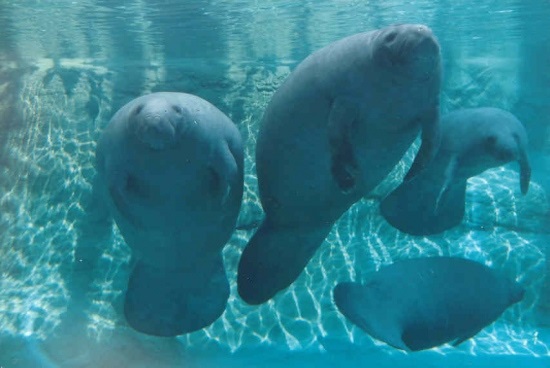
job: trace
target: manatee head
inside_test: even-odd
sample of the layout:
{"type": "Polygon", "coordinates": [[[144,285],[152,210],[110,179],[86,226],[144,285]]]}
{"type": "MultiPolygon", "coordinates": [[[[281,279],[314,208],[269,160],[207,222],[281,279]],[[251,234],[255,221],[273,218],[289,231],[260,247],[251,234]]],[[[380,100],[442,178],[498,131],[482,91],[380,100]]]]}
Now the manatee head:
{"type": "Polygon", "coordinates": [[[531,168],[527,152],[528,145],[526,132],[521,122],[515,116],[508,112],[501,110],[498,113],[502,114],[501,123],[498,127],[498,131],[487,137],[489,146],[493,156],[496,160],[500,160],[503,164],[512,161],[518,161],[520,172],[520,188],[522,193],[526,194],[530,185],[531,168]]]}
{"type": "Polygon", "coordinates": [[[501,166],[509,162],[518,161],[520,168],[520,185],[522,194],[526,194],[528,190],[530,180],[531,170],[527,153],[527,135],[521,122],[512,114],[506,111],[496,108],[478,108],[470,110],[474,113],[472,125],[478,130],[479,137],[477,141],[472,141],[471,144],[479,146],[471,150],[466,160],[471,166],[471,171],[468,176],[476,175],[484,171],[489,168],[501,166]]]}
{"type": "Polygon", "coordinates": [[[389,68],[391,72],[396,74],[410,77],[420,82],[428,81],[436,78],[439,85],[440,71],[440,50],[438,42],[430,29],[424,25],[416,24],[403,24],[388,27],[381,29],[377,37],[373,56],[377,63],[384,68],[389,68]]]}
{"type": "Polygon", "coordinates": [[[161,95],[151,95],[138,100],[130,109],[128,119],[130,130],[138,140],[154,150],[161,150],[173,147],[178,141],[185,129],[190,123],[186,117],[186,110],[179,104],[166,98],[161,95]]]}

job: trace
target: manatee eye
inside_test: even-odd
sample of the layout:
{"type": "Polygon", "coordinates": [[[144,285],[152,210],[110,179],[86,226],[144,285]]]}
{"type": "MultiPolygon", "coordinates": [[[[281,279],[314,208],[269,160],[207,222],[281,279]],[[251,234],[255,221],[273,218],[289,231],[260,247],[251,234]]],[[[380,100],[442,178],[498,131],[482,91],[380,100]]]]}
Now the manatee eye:
{"type": "Polygon", "coordinates": [[[144,106],[144,104],[141,104],[137,106],[134,111],[134,114],[137,115],[141,112],[144,106]]]}
{"type": "Polygon", "coordinates": [[[181,114],[182,112],[182,111],[181,107],[176,105],[172,105],[172,109],[178,114],[181,114]]]}

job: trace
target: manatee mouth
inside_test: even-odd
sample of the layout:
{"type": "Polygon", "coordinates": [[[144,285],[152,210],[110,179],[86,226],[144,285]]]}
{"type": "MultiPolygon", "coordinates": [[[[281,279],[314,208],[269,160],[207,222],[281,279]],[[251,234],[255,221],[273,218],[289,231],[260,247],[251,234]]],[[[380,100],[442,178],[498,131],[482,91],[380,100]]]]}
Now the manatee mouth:
{"type": "Polygon", "coordinates": [[[405,50],[400,52],[401,56],[404,60],[403,63],[408,71],[412,75],[414,75],[416,80],[422,82],[431,80],[439,75],[440,66],[439,57],[439,47],[432,38],[426,38],[417,45],[413,46],[409,49],[409,47],[405,47],[405,50]]]}
{"type": "Polygon", "coordinates": [[[416,76],[416,80],[423,82],[424,81],[429,81],[439,75],[438,72],[440,68],[439,63],[439,58],[434,56],[430,54],[420,52],[410,59],[409,64],[410,71],[416,76]]]}

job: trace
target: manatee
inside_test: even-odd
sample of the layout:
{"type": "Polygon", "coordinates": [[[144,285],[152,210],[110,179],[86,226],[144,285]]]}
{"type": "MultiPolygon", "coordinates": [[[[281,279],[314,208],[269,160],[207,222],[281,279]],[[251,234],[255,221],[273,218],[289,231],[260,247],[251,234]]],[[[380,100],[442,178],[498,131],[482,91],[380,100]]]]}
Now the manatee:
{"type": "Polygon", "coordinates": [[[422,172],[410,179],[406,180],[383,200],[380,207],[382,216],[393,226],[401,231],[414,235],[428,235],[442,232],[459,224],[464,217],[467,179],[480,174],[488,169],[500,166],[513,161],[518,161],[520,170],[520,189],[523,194],[527,193],[530,181],[531,169],[527,153],[528,144],[526,132],[521,122],[509,112],[497,108],[483,107],[457,110],[443,116],[440,123],[441,144],[433,161],[422,172]]]}
{"type": "Polygon", "coordinates": [[[112,118],[100,137],[96,152],[97,175],[94,185],[95,202],[105,204],[106,212],[111,215],[132,252],[133,266],[125,296],[124,311],[126,319],[130,326],[143,333],[160,336],[175,336],[204,328],[217,319],[225,309],[229,292],[221,251],[234,230],[243,195],[243,148],[240,134],[233,122],[212,104],[194,95],[182,93],[160,92],[138,97],[121,108],[112,118]]]}
{"type": "Polygon", "coordinates": [[[452,341],[455,346],[472,337],[485,327],[495,321],[509,306],[522,300],[525,291],[518,283],[507,278],[481,263],[457,257],[428,257],[398,261],[380,269],[364,284],[353,282],[344,282],[336,285],[333,292],[334,302],[341,313],[354,324],[375,338],[399,349],[410,351],[429,349],[452,341]]]}
{"type": "Polygon", "coordinates": [[[238,270],[238,291],[243,300],[250,304],[261,304],[288,286],[297,278],[330,231],[334,223],[350,206],[372,190],[396,165],[421,131],[422,135],[421,147],[407,176],[412,177],[430,162],[438,145],[438,113],[441,72],[439,45],[430,29],[423,25],[403,24],[346,37],[311,54],[296,67],[274,94],[265,111],[259,129],[256,148],[256,166],[260,199],[266,216],[242,253],[238,270]]]}

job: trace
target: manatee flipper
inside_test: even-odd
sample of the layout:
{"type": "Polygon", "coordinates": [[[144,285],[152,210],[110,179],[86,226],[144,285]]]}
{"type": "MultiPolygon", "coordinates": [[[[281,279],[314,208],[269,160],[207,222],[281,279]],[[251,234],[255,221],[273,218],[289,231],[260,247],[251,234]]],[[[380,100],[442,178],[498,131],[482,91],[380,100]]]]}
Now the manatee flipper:
{"type": "Polygon", "coordinates": [[[441,201],[441,198],[445,196],[454,178],[457,165],[457,157],[453,156],[450,160],[444,172],[444,181],[442,185],[436,200],[434,208],[434,214],[438,214],[439,210],[439,205],[441,201]]]}
{"type": "Polygon", "coordinates": [[[527,194],[529,188],[531,173],[531,168],[526,150],[524,146],[518,144],[520,148],[519,151],[519,156],[518,160],[520,168],[520,188],[523,195],[527,194]]]}
{"type": "Polygon", "coordinates": [[[212,182],[211,184],[213,192],[220,197],[221,204],[224,205],[229,197],[232,189],[236,184],[236,180],[239,176],[239,169],[237,165],[236,158],[234,157],[227,144],[223,144],[216,152],[216,155],[212,159],[210,165],[210,169],[212,173],[212,182]]]}
{"type": "Polygon", "coordinates": [[[141,261],[137,262],[130,277],[125,299],[124,312],[128,323],[135,329],[146,334],[169,337],[196,331],[208,326],[221,316],[225,309],[229,295],[229,286],[224,269],[222,256],[220,254],[208,267],[198,267],[192,270],[172,270],[151,266],[141,261]]]}
{"type": "Polygon", "coordinates": [[[439,148],[441,136],[439,121],[439,107],[437,104],[435,107],[427,111],[422,116],[418,118],[421,122],[422,128],[421,145],[409,170],[405,176],[403,181],[408,181],[425,169],[434,158],[439,148]]]}
{"type": "Polygon", "coordinates": [[[335,181],[343,193],[349,193],[356,187],[356,177],[359,171],[358,165],[353,150],[351,139],[353,133],[352,129],[357,115],[357,110],[352,102],[342,99],[337,99],[333,102],[328,119],[328,133],[331,152],[331,172],[335,181]]]}
{"type": "Polygon", "coordinates": [[[286,228],[274,225],[266,218],[248,243],[241,256],[238,268],[238,291],[242,299],[249,304],[260,304],[272,298],[276,293],[290,285],[301,273],[330,230],[331,226],[320,228],[309,228],[305,226],[286,228]]]}

